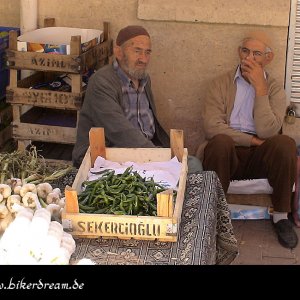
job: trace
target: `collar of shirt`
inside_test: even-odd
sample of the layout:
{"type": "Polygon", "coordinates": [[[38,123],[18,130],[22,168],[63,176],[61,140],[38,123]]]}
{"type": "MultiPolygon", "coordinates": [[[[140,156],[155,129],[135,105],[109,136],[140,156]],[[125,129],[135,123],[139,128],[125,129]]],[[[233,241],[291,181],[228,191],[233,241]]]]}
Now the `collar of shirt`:
{"type": "MultiPolygon", "coordinates": [[[[242,65],[238,65],[237,70],[234,77],[233,81],[234,83],[237,79],[238,78],[242,80],[248,84],[249,84],[243,77],[241,73],[240,66],[242,65]]],[[[264,70],[264,77],[265,79],[267,78],[267,74],[264,70]]]]}
{"type": "MultiPolygon", "coordinates": [[[[132,80],[128,77],[126,73],[123,71],[119,65],[117,60],[114,60],[113,65],[113,67],[122,82],[122,86],[127,88],[134,88],[132,80]]],[[[140,80],[139,81],[139,85],[138,90],[139,92],[143,92],[144,88],[146,85],[148,80],[148,76],[147,76],[140,80]]]]}

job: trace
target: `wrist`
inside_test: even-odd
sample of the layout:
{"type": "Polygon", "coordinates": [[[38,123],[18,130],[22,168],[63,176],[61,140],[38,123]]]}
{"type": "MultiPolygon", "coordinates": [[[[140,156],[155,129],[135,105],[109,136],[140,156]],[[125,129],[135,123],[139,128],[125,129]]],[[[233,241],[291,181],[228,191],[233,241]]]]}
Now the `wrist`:
{"type": "Polygon", "coordinates": [[[267,89],[257,89],[256,92],[256,96],[264,96],[268,95],[268,93],[267,89]]]}
{"type": "Polygon", "coordinates": [[[263,85],[255,87],[255,91],[257,96],[263,96],[268,95],[268,89],[267,85],[263,85]]]}

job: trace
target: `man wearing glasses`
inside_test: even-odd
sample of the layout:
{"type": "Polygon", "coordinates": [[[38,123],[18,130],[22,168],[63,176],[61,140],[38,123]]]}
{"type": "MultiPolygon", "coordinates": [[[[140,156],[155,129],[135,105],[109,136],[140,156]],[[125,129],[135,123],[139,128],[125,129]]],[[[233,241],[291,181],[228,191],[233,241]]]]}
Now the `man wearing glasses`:
{"type": "MultiPolygon", "coordinates": [[[[89,130],[93,127],[105,127],[106,147],[117,147],[136,148],[169,147],[169,137],[159,123],[157,117],[151,87],[151,82],[146,70],[150,60],[151,52],[151,43],[150,36],[146,29],[141,26],[130,25],[120,30],[116,39],[116,44],[114,48],[114,53],[115,59],[112,65],[107,65],[100,69],[90,78],[87,89],[84,102],[80,113],[77,134],[77,140],[72,155],[73,162],[74,166],[79,167],[82,161],[89,144],[89,130]]],[[[195,157],[188,156],[188,162],[189,172],[202,171],[202,163],[195,157]]]]}
{"type": "Polygon", "coordinates": [[[198,148],[197,155],[203,162],[204,170],[215,170],[226,193],[231,180],[267,178],[273,188],[272,201],[274,209],[273,218],[274,227],[281,245],[287,248],[294,248],[299,241],[291,223],[288,219],[288,214],[291,210],[292,187],[295,181],[297,152],[295,141],[289,137],[280,134],[286,109],[286,99],[284,90],[271,75],[266,72],[265,68],[274,58],[272,42],[269,36],[263,30],[247,33],[238,48],[240,64],[233,70],[215,79],[209,86],[201,114],[205,135],[207,140],[198,148]]]}

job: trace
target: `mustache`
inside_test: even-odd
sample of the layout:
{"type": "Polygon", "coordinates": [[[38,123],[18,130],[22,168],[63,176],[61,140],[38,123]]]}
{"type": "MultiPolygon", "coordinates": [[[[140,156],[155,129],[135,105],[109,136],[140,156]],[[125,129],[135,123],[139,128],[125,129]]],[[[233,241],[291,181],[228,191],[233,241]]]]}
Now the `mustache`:
{"type": "Polygon", "coordinates": [[[147,66],[147,64],[143,62],[139,61],[138,62],[137,60],[136,65],[143,66],[147,66]]]}

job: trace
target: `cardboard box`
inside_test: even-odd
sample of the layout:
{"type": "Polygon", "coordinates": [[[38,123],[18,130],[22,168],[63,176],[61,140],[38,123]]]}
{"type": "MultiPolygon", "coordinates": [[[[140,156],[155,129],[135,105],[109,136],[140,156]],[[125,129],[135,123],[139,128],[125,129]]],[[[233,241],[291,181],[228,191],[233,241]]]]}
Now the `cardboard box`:
{"type": "Polygon", "coordinates": [[[72,36],[81,36],[81,48],[82,52],[85,52],[103,41],[104,37],[103,31],[94,29],[87,29],[64,27],[47,27],[28,32],[18,37],[18,41],[17,46],[18,51],[47,53],[69,55],[70,53],[70,42],[72,36]]]}
{"type": "Polygon", "coordinates": [[[251,205],[247,205],[229,204],[228,206],[230,211],[231,217],[232,220],[259,219],[270,219],[270,215],[272,214],[272,208],[268,207],[255,206],[251,205]]]}

